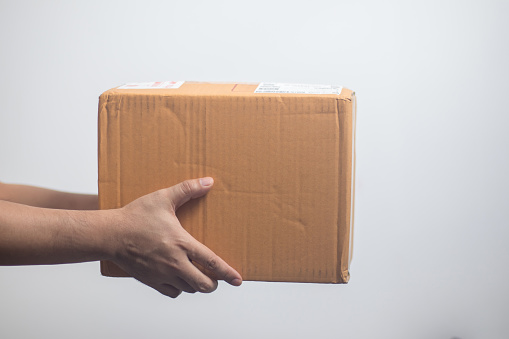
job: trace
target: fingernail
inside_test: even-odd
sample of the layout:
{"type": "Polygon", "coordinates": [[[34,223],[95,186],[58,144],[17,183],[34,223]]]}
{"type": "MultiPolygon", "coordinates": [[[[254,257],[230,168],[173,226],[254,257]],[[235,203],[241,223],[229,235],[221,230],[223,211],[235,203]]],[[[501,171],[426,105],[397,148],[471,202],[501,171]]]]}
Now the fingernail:
{"type": "Polygon", "coordinates": [[[212,185],[214,181],[213,178],[209,177],[206,177],[198,179],[200,180],[200,184],[203,186],[210,186],[212,185]]]}
{"type": "Polygon", "coordinates": [[[233,280],[232,280],[231,284],[235,286],[240,286],[242,284],[242,280],[237,278],[233,280]]]}

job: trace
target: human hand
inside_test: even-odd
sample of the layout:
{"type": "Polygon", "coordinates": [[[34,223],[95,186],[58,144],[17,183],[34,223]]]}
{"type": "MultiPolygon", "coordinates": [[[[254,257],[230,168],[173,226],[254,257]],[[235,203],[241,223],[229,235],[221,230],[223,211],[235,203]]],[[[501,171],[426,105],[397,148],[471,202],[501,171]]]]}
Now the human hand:
{"type": "Polygon", "coordinates": [[[128,273],[141,282],[172,298],[176,298],[182,291],[190,293],[199,292],[209,293],[216,289],[218,283],[216,279],[224,280],[233,286],[238,286],[243,282],[240,274],[231,267],[212,251],[192,237],[181,225],[175,213],[178,208],[191,199],[201,197],[209,191],[213,184],[213,178],[206,177],[200,179],[188,180],[171,187],[154,192],[138,199],[118,210],[121,221],[116,225],[119,229],[119,236],[115,237],[114,252],[111,257],[113,261],[128,273]],[[209,277],[201,271],[191,261],[198,263],[211,273],[209,277]]]}

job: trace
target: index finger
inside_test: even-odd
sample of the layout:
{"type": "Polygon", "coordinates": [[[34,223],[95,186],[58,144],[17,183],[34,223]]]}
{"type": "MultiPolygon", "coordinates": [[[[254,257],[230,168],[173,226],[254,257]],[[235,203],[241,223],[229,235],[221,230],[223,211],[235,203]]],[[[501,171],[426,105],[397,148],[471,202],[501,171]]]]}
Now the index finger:
{"type": "Polygon", "coordinates": [[[193,261],[199,269],[203,269],[207,275],[214,279],[223,280],[234,286],[240,286],[242,283],[242,276],[233,268],[206,246],[198,242],[197,243],[196,247],[188,253],[189,259],[193,261]]]}

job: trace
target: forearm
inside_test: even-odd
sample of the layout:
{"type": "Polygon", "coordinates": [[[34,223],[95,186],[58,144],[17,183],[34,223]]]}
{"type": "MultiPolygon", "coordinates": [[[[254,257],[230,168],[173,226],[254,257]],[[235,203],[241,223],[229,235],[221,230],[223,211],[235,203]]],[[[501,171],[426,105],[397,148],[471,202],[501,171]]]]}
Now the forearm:
{"type": "Polygon", "coordinates": [[[82,210],[94,210],[98,209],[98,200],[97,195],[81,194],[77,194],[64,192],[31,186],[0,183],[0,200],[4,200],[31,206],[38,207],[57,209],[82,210]]]}
{"type": "Polygon", "coordinates": [[[70,263],[110,259],[113,255],[108,249],[115,237],[113,233],[118,222],[116,210],[100,211],[78,211],[49,209],[33,207],[6,201],[0,201],[0,265],[22,265],[70,263]]]}
{"type": "Polygon", "coordinates": [[[212,187],[213,179],[209,177],[188,180],[171,187],[157,191],[139,198],[122,208],[109,210],[89,211],[51,209],[36,207],[0,200],[0,265],[22,265],[70,263],[101,260],[111,260],[135,278],[165,295],[175,298],[182,292],[213,292],[217,287],[217,279],[223,279],[232,285],[239,286],[242,282],[241,275],[208,248],[196,240],[182,227],[175,213],[177,209],[188,201],[205,195],[212,187]],[[205,268],[211,275],[200,271],[193,262],[205,268]]]}

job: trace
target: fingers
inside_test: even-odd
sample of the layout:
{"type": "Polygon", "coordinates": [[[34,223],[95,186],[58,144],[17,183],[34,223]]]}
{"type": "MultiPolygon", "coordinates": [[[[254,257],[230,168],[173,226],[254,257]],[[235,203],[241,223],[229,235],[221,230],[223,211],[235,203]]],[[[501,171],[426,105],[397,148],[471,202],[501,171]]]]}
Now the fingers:
{"type": "Polygon", "coordinates": [[[156,290],[162,294],[167,296],[171,298],[177,298],[182,292],[183,291],[169,284],[158,284],[145,281],[137,279],[140,281],[140,282],[156,290]]]}
{"type": "Polygon", "coordinates": [[[142,233],[143,244],[154,244],[158,251],[152,251],[146,248],[140,252],[144,258],[141,272],[145,272],[144,275],[133,275],[143,283],[172,298],[176,298],[182,291],[190,293],[200,292],[209,293],[217,289],[218,284],[217,280],[221,279],[235,286],[241,285],[242,281],[240,274],[231,267],[211,250],[195,239],[181,227],[174,213],[177,209],[191,199],[201,197],[210,190],[213,184],[213,179],[209,177],[187,180],[169,188],[161,190],[156,194],[139,204],[138,214],[146,212],[147,218],[145,229],[152,227],[151,232],[142,233]],[[194,265],[192,261],[203,267],[204,273],[194,265]],[[168,207],[174,208],[169,212],[168,207]]]}
{"type": "Polygon", "coordinates": [[[173,277],[171,283],[155,283],[142,280],[138,279],[142,283],[156,290],[162,294],[168,296],[172,298],[176,298],[183,292],[194,294],[197,290],[189,285],[188,283],[181,279],[177,277],[173,277]]]}
{"type": "Polygon", "coordinates": [[[188,293],[195,293],[197,290],[182,279],[176,276],[171,284],[171,285],[178,289],[188,293]]]}
{"type": "Polygon", "coordinates": [[[174,209],[176,210],[185,203],[191,199],[197,198],[207,193],[211,188],[213,184],[213,178],[209,177],[203,177],[205,178],[187,180],[166,189],[164,189],[173,205],[174,209]]]}
{"type": "MultiPolygon", "coordinates": [[[[240,286],[242,282],[242,278],[240,274],[217,255],[211,250],[204,245],[196,241],[194,247],[189,250],[188,255],[190,259],[196,262],[205,268],[205,270],[209,271],[216,277],[221,280],[223,280],[230,284],[234,286],[240,286]]],[[[192,283],[187,280],[190,284],[194,287],[192,283]]],[[[201,273],[197,268],[196,270],[201,273]]],[[[203,277],[205,275],[202,272],[203,277]]]]}
{"type": "Polygon", "coordinates": [[[218,285],[217,280],[212,279],[204,274],[189,261],[182,265],[184,266],[181,274],[183,279],[193,288],[197,291],[204,293],[210,293],[216,290],[218,285]]]}
{"type": "Polygon", "coordinates": [[[182,290],[180,290],[173,286],[168,284],[161,284],[156,287],[152,287],[154,288],[158,291],[164,295],[168,296],[172,298],[177,298],[182,292],[182,290]]]}

